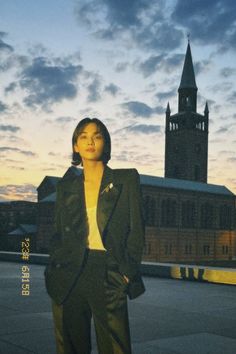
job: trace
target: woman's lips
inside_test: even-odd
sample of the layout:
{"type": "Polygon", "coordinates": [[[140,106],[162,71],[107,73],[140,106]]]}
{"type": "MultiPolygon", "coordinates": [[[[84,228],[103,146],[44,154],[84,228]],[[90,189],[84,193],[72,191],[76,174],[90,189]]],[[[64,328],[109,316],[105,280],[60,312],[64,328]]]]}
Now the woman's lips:
{"type": "Polygon", "coordinates": [[[88,148],[90,149],[86,149],[86,151],[91,152],[95,152],[95,149],[93,148],[88,148]]]}

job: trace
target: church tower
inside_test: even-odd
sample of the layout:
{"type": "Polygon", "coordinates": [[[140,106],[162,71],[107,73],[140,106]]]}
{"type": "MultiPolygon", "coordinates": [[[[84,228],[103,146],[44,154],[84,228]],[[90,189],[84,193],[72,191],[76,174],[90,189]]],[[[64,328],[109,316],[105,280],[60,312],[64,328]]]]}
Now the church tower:
{"type": "Polygon", "coordinates": [[[165,177],[189,180],[207,183],[208,142],[208,132],[209,112],[207,102],[205,106],[204,115],[197,113],[197,89],[191,52],[190,43],[188,43],[181,80],[178,92],[178,113],[171,115],[170,107],[168,102],[166,113],[165,146],[165,177]]]}

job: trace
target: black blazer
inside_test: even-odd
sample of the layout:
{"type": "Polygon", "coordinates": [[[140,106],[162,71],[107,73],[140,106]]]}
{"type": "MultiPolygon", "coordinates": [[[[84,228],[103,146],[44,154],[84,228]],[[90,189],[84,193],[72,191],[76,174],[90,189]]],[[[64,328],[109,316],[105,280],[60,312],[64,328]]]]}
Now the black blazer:
{"type": "MultiPolygon", "coordinates": [[[[135,298],[140,295],[145,291],[140,272],[140,266],[144,241],[145,229],[139,175],[136,169],[112,169],[105,164],[98,197],[97,212],[97,222],[104,246],[111,257],[118,266],[119,272],[127,276],[130,280],[127,291],[130,299],[135,298]]],[[[86,238],[88,234],[88,226],[85,202],[84,185],[84,176],[83,171],[79,174],[77,168],[71,167],[69,173],[60,180],[57,185],[57,193],[55,219],[55,232],[51,238],[51,242],[49,262],[45,270],[45,281],[47,292],[56,303],[61,304],[64,302],[74,285],[82,269],[86,256],[86,238]]]]}

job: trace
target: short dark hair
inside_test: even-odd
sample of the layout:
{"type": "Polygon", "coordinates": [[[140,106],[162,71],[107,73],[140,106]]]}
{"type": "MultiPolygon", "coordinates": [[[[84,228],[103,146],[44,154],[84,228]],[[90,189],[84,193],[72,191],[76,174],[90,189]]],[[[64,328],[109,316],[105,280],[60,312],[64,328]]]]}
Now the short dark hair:
{"type": "Polygon", "coordinates": [[[92,118],[86,117],[79,122],[74,131],[72,138],[72,152],[73,150],[71,164],[75,166],[82,164],[82,160],[80,154],[76,152],[75,153],[74,146],[77,142],[78,137],[81,132],[86,125],[90,123],[95,123],[99,129],[104,138],[104,146],[103,153],[101,158],[105,165],[106,164],[107,164],[111,157],[111,139],[108,130],[102,121],[101,121],[97,118],[92,118]]]}

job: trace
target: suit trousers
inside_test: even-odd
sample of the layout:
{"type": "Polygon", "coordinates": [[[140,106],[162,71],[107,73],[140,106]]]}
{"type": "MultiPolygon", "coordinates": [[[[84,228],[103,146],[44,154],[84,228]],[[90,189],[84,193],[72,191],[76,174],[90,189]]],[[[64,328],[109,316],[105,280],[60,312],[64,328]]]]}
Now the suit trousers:
{"type": "Polygon", "coordinates": [[[94,250],[88,250],[82,271],[79,276],[76,283],[71,292],[62,306],[61,317],[57,313],[58,322],[57,324],[54,315],[55,327],[59,329],[56,335],[58,352],[66,354],[90,354],[92,349],[91,342],[91,320],[93,316],[97,345],[99,354],[131,354],[131,343],[128,314],[127,297],[127,291],[128,284],[121,273],[119,273],[118,266],[106,251],[94,250]],[[62,336],[60,334],[60,325],[62,328],[62,336]]]}

